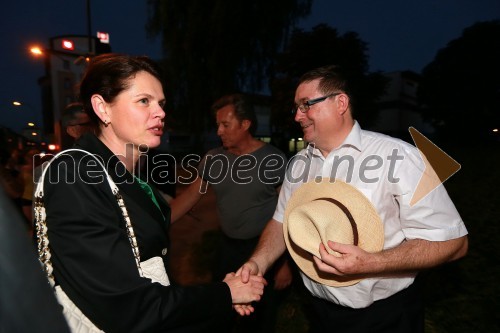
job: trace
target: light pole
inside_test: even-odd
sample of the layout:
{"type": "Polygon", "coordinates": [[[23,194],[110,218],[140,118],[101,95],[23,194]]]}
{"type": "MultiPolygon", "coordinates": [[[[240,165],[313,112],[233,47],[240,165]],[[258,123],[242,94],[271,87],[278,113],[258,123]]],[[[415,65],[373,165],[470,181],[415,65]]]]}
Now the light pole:
{"type": "Polygon", "coordinates": [[[62,35],[50,38],[48,48],[37,46],[30,47],[30,51],[32,55],[44,58],[46,71],[44,76],[40,77],[38,81],[42,91],[42,113],[44,121],[44,133],[51,142],[60,145],[62,136],[60,120],[64,107],[70,103],[76,101],[78,96],[77,85],[82,76],[87,65],[92,57],[98,54],[111,52],[111,48],[109,44],[109,34],[97,32],[99,37],[92,37],[91,14],[91,0],[86,0],[86,6],[87,32],[85,35],[62,35]],[[104,34],[107,38],[102,37],[104,34]]]}
{"type": "Polygon", "coordinates": [[[45,64],[45,75],[37,80],[42,90],[42,106],[44,118],[44,132],[52,143],[60,146],[62,139],[61,127],[60,120],[62,111],[66,105],[77,100],[77,84],[84,71],[89,60],[87,46],[88,36],[67,35],[50,38],[48,48],[37,46],[30,47],[30,51],[33,56],[39,57],[43,57],[45,64]]]}
{"type": "Polygon", "coordinates": [[[90,0],[86,0],[86,9],[87,27],[88,47],[89,53],[93,52],[92,51],[92,47],[91,24],[91,5],[90,0]]]}

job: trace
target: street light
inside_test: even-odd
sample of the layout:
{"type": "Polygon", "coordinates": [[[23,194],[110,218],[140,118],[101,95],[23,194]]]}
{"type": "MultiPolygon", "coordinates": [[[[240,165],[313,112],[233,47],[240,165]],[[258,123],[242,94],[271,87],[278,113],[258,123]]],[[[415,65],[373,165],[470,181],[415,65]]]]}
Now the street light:
{"type": "Polygon", "coordinates": [[[30,55],[39,58],[43,58],[45,63],[45,75],[38,80],[39,84],[42,88],[42,113],[44,117],[44,133],[56,144],[61,144],[62,138],[62,131],[60,122],[62,111],[67,104],[73,101],[77,100],[78,93],[75,88],[79,80],[82,76],[91,56],[95,54],[94,50],[98,42],[97,38],[91,39],[93,47],[87,48],[87,44],[88,36],[74,35],[63,35],[50,38],[48,47],[44,47],[39,45],[29,45],[30,55]]]}
{"type": "Polygon", "coordinates": [[[30,117],[34,118],[25,124],[28,126],[25,126],[23,130],[23,134],[27,137],[32,139],[39,138],[37,139],[38,141],[41,136],[41,131],[40,127],[35,126],[38,122],[38,117],[34,107],[29,104],[15,100],[16,101],[12,101],[12,105],[16,107],[23,107],[27,108],[30,112],[30,117]]]}
{"type": "Polygon", "coordinates": [[[37,46],[34,46],[30,48],[30,52],[35,55],[38,56],[42,56],[44,54],[42,49],[41,48],[37,46]]]}
{"type": "MultiPolygon", "coordinates": [[[[63,49],[67,52],[62,51],[58,51],[51,49],[45,49],[37,45],[30,46],[30,53],[37,57],[44,57],[52,55],[58,58],[63,61],[67,61],[67,56],[75,57],[72,51],[74,51],[74,45],[73,41],[69,40],[62,40],[63,49]]],[[[87,63],[90,61],[90,55],[86,54],[84,55],[76,54],[77,58],[72,61],[76,65],[82,64],[82,62],[87,63]]]]}
{"type": "MultiPolygon", "coordinates": [[[[38,122],[38,118],[35,110],[31,105],[15,100],[17,101],[12,101],[12,105],[13,105],[16,107],[25,107],[29,109],[32,117],[35,122],[38,122]]],[[[35,126],[35,123],[31,122],[28,122],[28,126],[33,127],[35,126]]]]}

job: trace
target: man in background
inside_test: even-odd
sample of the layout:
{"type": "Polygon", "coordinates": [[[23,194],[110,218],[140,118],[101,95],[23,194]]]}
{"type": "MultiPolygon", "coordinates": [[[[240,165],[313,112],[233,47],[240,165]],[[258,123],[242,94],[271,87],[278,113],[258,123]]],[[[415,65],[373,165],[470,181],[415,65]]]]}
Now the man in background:
{"type": "MultiPolygon", "coordinates": [[[[214,189],[219,220],[222,231],[219,247],[216,253],[215,266],[212,276],[215,281],[221,280],[227,273],[236,271],[248,258],[255,248],[263,228],[272,216],[278,200],[279,189],[284,178],[287,158],[279,149],[254,137],[257,126],[257,118],[253,106],[246,95],[240,94],[232,94],[221,97],[212,106],[217,125],[217,135],[221,138],[222,146],[211,150],[205,155],[199,166],[199,175],[191,185],[171,202],[173,222],[188,212],[198,202],[209,185],[214,189]]],[[[291,285],[292,273],[285,254],[265,277],[269,284],[261,301],[255,305],[255,312],[250,316],[239,319],[238,332],[274,332],[278,303],[282,295],[280,291],[291,285]]],[[[220,328],[219,332],[223,332],[227,328],[220,328]]]]}
{"type": "Polygon", "coordinates": [[[63,149],[71,147],[76,140],[83,134],[93,129],[92,123],[88,114],[84,109],[82,104],[78,102],[74,102],[67,105],[64,109],[62,113],[61,120],[62,132],[63,130],[62,139],[62,145],[63,149]]]}

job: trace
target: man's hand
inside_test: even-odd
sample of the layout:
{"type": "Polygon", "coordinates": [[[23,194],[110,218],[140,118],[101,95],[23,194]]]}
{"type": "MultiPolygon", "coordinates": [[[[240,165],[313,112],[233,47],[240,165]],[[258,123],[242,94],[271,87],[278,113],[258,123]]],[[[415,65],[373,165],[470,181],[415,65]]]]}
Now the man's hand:
{"type": "MultiPolygon", "coordinates": [[[[240,276],[242,283],[248,283],[249,280],[251,280],[251,276],[257,276],[261,277],[263,275],[259,271],[258,265],[254,261],[250,260],[241,266],[242,267],[236,272],[236,276],[240,276]]],[[[254,310],[253,306],[249,303],[244,304],[234,304],[234,308],[237,313],[243,316],[251,314],[254,310]]]]}
{"type": "Polygon", "coordinates": [[[248,282],[251,275],[256,275],[261,276],[263,275],[260,271],[258,266],[256,262],[252,260],[249,260],[241,266],[239,270],[236,272],[236,276],[241,276],[241,278],[242,282],[246,283],[248,282]]]}
{"type": "Polygon", "coordinates": [[[334,274],[339,276],[360,275],[371,273],[370,268],[374,258],[372,254],[365,251],[357,246],[353,245],[337,243],[330,241],[328,241],[329,248],[338,254],[329,254],[322,243],[320,243],[319,251],[321,258],[313,257],[315,263],[319,270],[323,272],[334,274]]]}
{"type": "MultiPolygon", "coordinates": [[[[243,283],[247,283],[254,276],[262,277],[270,265],[274,262],[283,254],[286,249],[286,247],[283,235],[283,225],[279,222],[271,218],[261,234],[258,244],[251,258],[245,263],[241,267],[236,273],[243,283]]],[[[250,304],[239,304],[234,306],[235,310],[241,315],[247,314],[250,304]]]]}

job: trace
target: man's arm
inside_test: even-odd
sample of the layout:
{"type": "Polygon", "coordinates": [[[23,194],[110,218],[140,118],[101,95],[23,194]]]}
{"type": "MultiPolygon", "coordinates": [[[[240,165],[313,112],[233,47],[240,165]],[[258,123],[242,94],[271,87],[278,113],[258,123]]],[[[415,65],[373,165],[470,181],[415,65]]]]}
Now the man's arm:
{"type": "Polygon", "coordinates": [[[269,268],[285,251],[286,247],[283,235],[283,224],[273,219],[271,219],[267,224],[262,233],[258,243],[250,259],[238,270],[237,275],[241,275],[242,281],[247,282],[250,276],[255,274],[264,275],[269,268]]]}
{"type": "Polygon", "coordinates": [[[175,222],[191,210],[194,206],[201,198],[202,195],[201,190],[201,186],[203,186],[203,180],[198,176],[195,181],[188,186],[183,192],[170,202],[171,212],[171,223],[175,222]]]}
{"type": "Polygon", "coordinates": [[[323,245],[320,243],[320,252],[321,258],[314,257],[314,260],[319,270],[330,273],[342,276],[354,275],[359,276],[381,276],[394,275],[428,269],[461,258],[467,253],[468,245],[468,236],[458,238],[446,241],[430,241],[419,239],[408,240],[400,244],[399,246],[376,253],[369,253],[356,246],[337,243],[328,241],[328,246],[334,251],[340,253],[340,257],[328,253],[323,245]]]}
{"type": "MultiPolygon", "coordinates": [[[[236,276],[241,276],[241,280],[244,284],[249,282],[252,275],[256,275],[263,276],[267,270],[284,252],[286,248],[283,236],[283,227],[281,223],[271,218],[261,234],[259,241],[250,259],[237,271],[236,276]]],[[[252,311],[252,307],[251,304],[236,304],[234,307],[235,311],[241,315],[245,315],[252,311]]]]}

